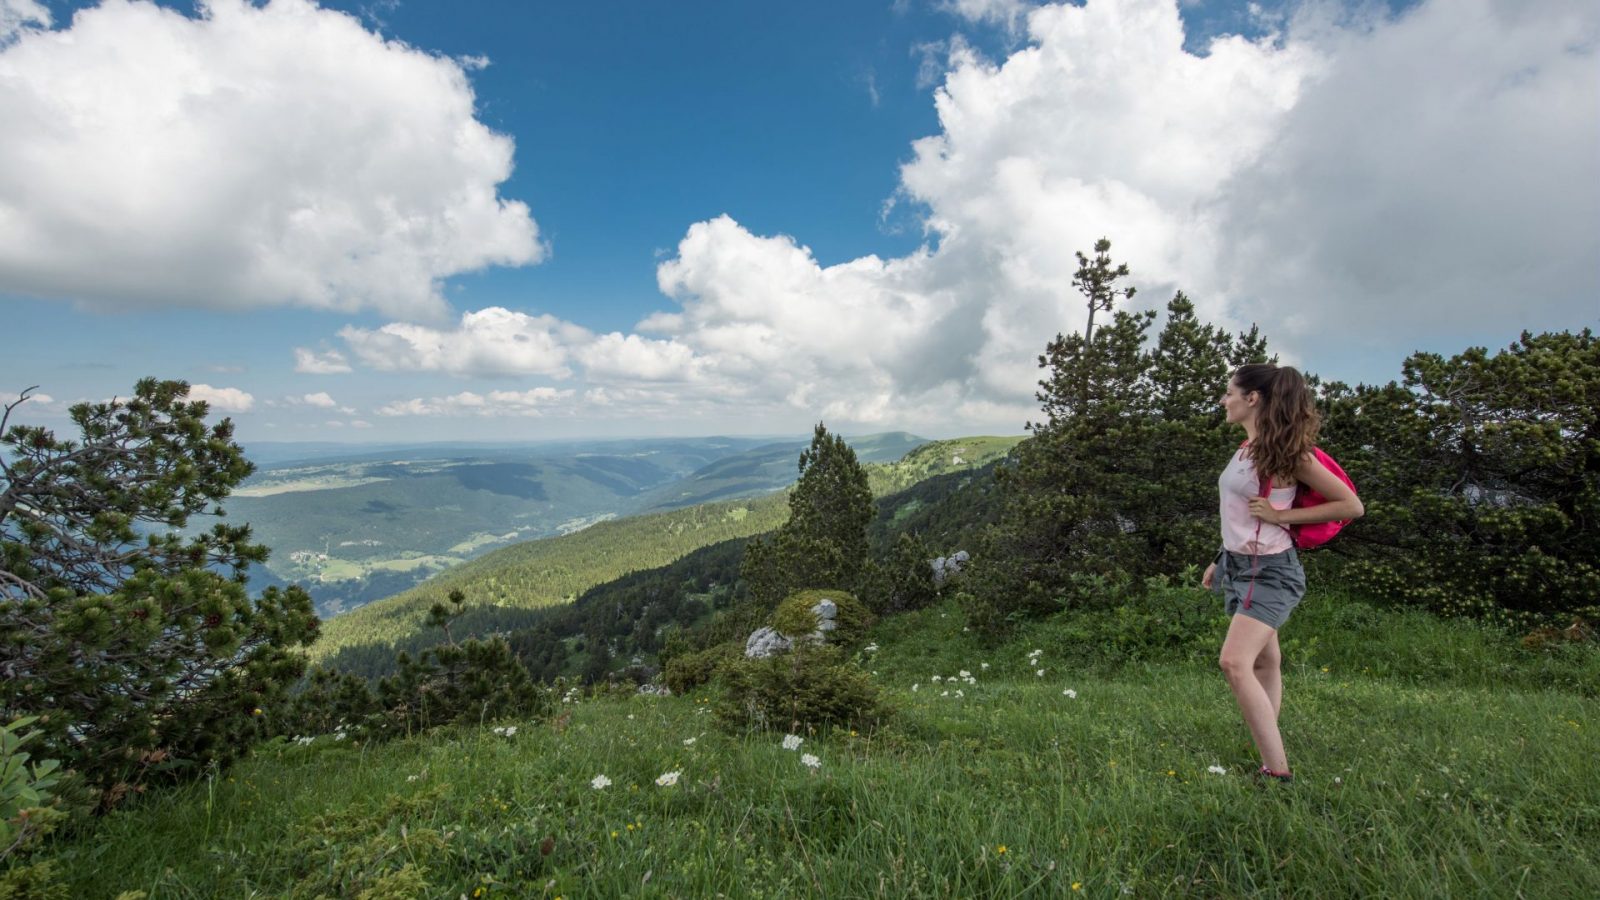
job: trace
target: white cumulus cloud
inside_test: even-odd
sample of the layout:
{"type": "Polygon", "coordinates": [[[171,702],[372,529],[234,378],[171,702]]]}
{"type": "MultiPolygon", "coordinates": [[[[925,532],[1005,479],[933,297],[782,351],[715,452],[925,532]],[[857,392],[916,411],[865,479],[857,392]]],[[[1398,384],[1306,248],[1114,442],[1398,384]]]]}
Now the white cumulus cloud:
{"type": "Polygon", "coordinates": [[[352,370],[343,354],[335,350],[319,352],[306,348],[295,348],[295,372],[305,374],[339,374],[348,373],[352,370]]]}
{"type": "Polygon", "coordinates": [[[468,415],[492,417],[499,416],[538,416],[574,396],[574,390],[539,387],[523,391],[492,391],[486,394],[465,391],[449,396],[429,398],[416,398],[388,403],[377,410],[379,415],[391,417],[408,416],[445,416],[468,415]]]}
{"type": "Polygon", "coordinates": [[[456,329],[440,329],[412,323],[392,323],[374,330],[348,326],[339,332],[359,361],[378,370],[431,371],[463,375],[543,374],[563,379],[572,373],[568,366],[571,345],[588,342],[589,331],[548,315],[533,316],[496,306],[463,314],[456,329]]]}
{"type": "MultiPolygon", "coordinates": [[[[673,254],[657,266],[658,288],[677,305],[644,318],[632,333],[594,334],[575,324],[494,307],[465,315],[452,329],[405,324],[340,332],[357,359],[374,369],[571,378],[587,412],[680,419],[702,415],[845,425],[1014,430],[1036,416],[1037,356],[1055,333],[1080,330],[1086,311],[1071,282],[1078,252],[1109,236],[1115,258],[1131,264],[1140,307],[1161,306],[1181,287],[1211,320],[1239,329],[1257,322],[1285,358],[1337,378],[1359,358],[1383,360],[1355,377],[1394,378],[1402,357],[1419,347],[1455,352],[1470,343],[1504,344],[1522,327],[1567,329],[1595,324],[1600,293],[1600,79],[1596,79],[1600,7],[1578,0],[1509,5],[1488,0],[1429,0],[1396,15],[1310,4],[1257,40],[1225,35],[1190,53],[1177,0],[1092,0],[1028,10],[1024,46],[994,62],[957,36],[939,48],[947,69],[934,95],[940,130],[913,143],[893,204],[920,216],[929,240],[910,255],[821,265],[799,236],[755,234],[726,215],[690,225],[673,254]]],[[[509,408],[486,393],[393,403],[385,414],[448,414],[509,408]]],[[[1019,3],[954,3],[956,13],[984,21],[1021,9],[1019,3]]]]}
{"type": "Polygon", "coordinates": [[[300,403],[320,408],[338,408],[338,403],[326,392],[317,392],[304,395],[298,399],[300,403]]]}
{"type": "MultiPolygon", "coordinates": [[[[1028,45],[995,64],[953,40],[945,80],[934,94],[942,130],[913,144],[897,201],[922,209],[929,247],[900,259],[865,258],[822,268],[795,239],[754,235],[725,217],[696,224],[658,272],[661,289],[683,308],[646,319],[639,327],[692,349],[699,366],[771,401],[863,423],[960,421],[1015,426],[1036,414],[1037,356],[1053,334],[1083,327],[1083,301],[1071,286],[1075,252],[1108,235],[1116,258],[1131,262],[1143,307],[1161,305],[1182,287],[1211,319],[1241,328],[1258,321],[1279,349],[1316,371],[1344,362],[1352,346],[1380,345],[1389,362],[1375,377],[1394,377],[1401,357],[1446,329],[1480,340],[1509,341],[1523,320],[1558,329],[1593,323],[1600,286],[1600,146],[1600,79],[1594,79],[1600,8],[1573,0],[1527,5],[1429,2],[1393,18],[1303,16],[1257,41],[1228,35],[1191,54],[1174,0],[1093,1],[1040,7],[1027,15],[1028,45]]],[[[971,4],[973,18],[1009,4],[971,4]]]]}
{"type": "Polygon", "coordinates": [[[52,23],[52,18],[47,8],[35,0],[0,0],[0,48],[13,40],[27,27],[47,27],[52,23]]]}
{"type": "MultiPolygon", "coordinates": [[[[114,304],[231,307],[284,304],[340,310],[375,309],[399,318],[439,317],[447,309],[438,289],[442,278],[492,265],[537,263],[544,251],[526,204],[498,197],[496,187],[512,173],[512,142],[475,119],[473,92],[462,64],[367,32],[355,18],[302,0],[271,0],[260,7],[240,0],[204,0],[196,17],[138,0],[111,0],[78,12],[63,30],[23,28],[9,45],[0,42],[0,239],[0,291],[114,304]]],[[[0,19],[7,29],[38,11],[36,4],[5,0],[0,19]]]]}
{"type": "Polygon", "coordinates": [[[214,387],[203,383],[191,385],[188,397],[190,401],[205,401],[215,411],[239,413],[247,412],[254,406],[255,398],[249,393],[236,388],[226,387],[214,387]]]}

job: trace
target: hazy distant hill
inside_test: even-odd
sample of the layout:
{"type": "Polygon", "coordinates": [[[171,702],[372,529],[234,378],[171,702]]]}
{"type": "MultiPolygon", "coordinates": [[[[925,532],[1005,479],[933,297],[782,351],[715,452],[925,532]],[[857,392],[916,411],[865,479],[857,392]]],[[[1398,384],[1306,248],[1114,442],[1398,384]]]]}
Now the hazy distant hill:
{"type": "MultiPolygon", "coordinates": [[[[650,491],[641,497],[635,509],[641,512],[678,508],[719,500],[759,495],[783,488],[797,480],[799,453],[810,445],[809,439],[763,445],[713,462],[679,481],[650,491]]],[[[884,463],[898,460],[927,443],[926,439],[902,431],[846,438],[862,463],[884,463]]]]}
{"type": "Polygon", "coordinates": [[[449,570],[404,593],[365,606],[325,622],[321,638],[312,649],[313,657],[321,658],[345,646],[397,640],[418,630],[431,604],[445,600],[452,587],[464,590],[472,603],[531,609],[569,601],[583,590],[630,572],[663,565],[705,545],[773,530],[788,517],[787,499],[781,492],[758,498],[715,503],[603,522],[575,534],[532,541],[506,547],[449,570]]]}
{"type": "Polygon", "coordinates": [[[608,518],[633,512],[644,492],[669,484],[717,460],[766,442],[748,438],[699,438],[540,444],[512,447],[487,445],[366,448],[342,457],[305,458],[327,448],[294,444],[276,449],[302,458],[262,466],[226,503],[230,520],[251,523],[257,539],[274,551],[265,572],[257,572],[256,586],[287,581],[304,585],[310,592],[325,617],[407,589],[434,573],[510,543],[569,532],[608,518]]]}
{"type": "MultiPolygon", "coordinates": [[[[778,527],[788,517],[787,496],[771,492],[756,498],[707,504],[609,521],[574,534],[509,546],[450,570],[402,594],[372,604],[328,622],[313,654],[321,659],[343,648],[400,641],[415,633],[432,603],[444,600],[453,587],[465,591],[470,603],[530,609],[566,602],[586,590],[626,574],[668,564],[693,551],[721,541],[760,534],[778,527]]],[[[869,453],[888,454],[896,441],[917,440],[920,445],[900,460],[868,463],[865,467],[876,495],[891,493],[941,475],[981,468],[1004,456],[1022,437],[977,437],[925,443],[908,435],[887,436],[869,453]]],[[[777,451],[761,447],[733,459],[760,458],[777,451]]],[[[921,501],[908,497],[906,514],[913,512],[921,501]]],[[[804,444],[789,449],[793,466],[804,444]]]]}
{"type": "MultiPolygon", "coordinates": [[[[255,572],[254,587],[296,582],[309,590],[322,617],[329,618],[410,588],[437,573],[509,544],[568,533],[610,518],[767,494],[794,482],[803,439],[775,443],[765,438],[714,438],[569,441],[522,445],[468,444],[354,447],[335,457],[338,445],[314,444],[258,445],[276,463],[264,464],[227,503],[230,521],[247,521],[273,553],[265,569],[255,572]]],[[[926,439],[899,432],[850,439],[862,461],[897,459],[926,439]]]]}

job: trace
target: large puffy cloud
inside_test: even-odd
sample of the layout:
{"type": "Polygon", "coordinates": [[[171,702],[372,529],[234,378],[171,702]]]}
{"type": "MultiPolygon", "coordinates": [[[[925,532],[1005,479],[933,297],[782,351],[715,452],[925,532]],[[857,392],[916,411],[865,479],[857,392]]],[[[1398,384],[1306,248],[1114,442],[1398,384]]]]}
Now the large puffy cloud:
{"type": "Polygon", "coordinates": [[[1298,24],[1329,62],[1279,127],[1270,150],[1226,185],[1215,201],[1219,289],[1236,302],[1239,314],[1266,322],[1310,358],[1325,339],[1403,352],[1437,334],[1445,350],[1475,341],[1505,344],[1522,329],[1570,328],[1600,322],[1600,7],[1582,0],[1550,0],[1536,4],[1459,0],[1429,3],[1398,19],[1368,28],[1340,30],[1311,19],[1298,24]]]}
{"type": "Polygon", "coordinates": [[[255,399],[253,395],[238,388],[226,387],[214,387],[204,383],[191,385],[188,397],[192,401],[203,401],[209,404],[213,409],[224,412],[248,412],[254,405],[255,399]]]}
{"type": "MultiPolygon", "coordinates": [[[[1394,18],[1328,20],[1321,5],[1261,40],[1220,37],[1199,54],[1187,52],[1178,6],[1171,0],[1093,1],[1041,7],[1028,16],[1029,45],[995,65],[953,40],[948,74],[935,95],[942,131],[914,143],[897,200],[922,208],[931,246],[900,260],[861,259],[824,269],[790,239],[755,236],[725,218],[697,224],[658,272],[662,289],[684,308],[640,323],[695,351],[706,371],[741,373],[750,389],[789,404],[862,422],[1015,424],[1035,414],[1036,357],[1052,334],[1081,328],[1086,310],[1071,284],[1078,251],[1109,235],[1117,258],[1131,261],[1142,305],[1157,306],[1183,287],[1212,319],[1241,328],[1257,321],[1291,359],[1345,376],[1392,378],[1404,353],[1428,342],[1507,341],[1522,322],[1557,328],[1592,324],[1600,300],[1600,130],[1600,83],[1594,79],[1600,8],[1574,0],[1528,5],[1476,0],[1428,3],[1394,18]],[[1350,372],[1354,344],[1382,349],[1383,369],[1350,372]]],[[[956,5],[973,18],[992,18],[1006,3],[956,5]]]]}
{"type": "Polygon", "coordinates": [[[372,330],[349,326],[339,333],[360,361],[378,370],[433,371],[461,375],[543,374],[565,379],[570,373],[568,366],[571,345],[588,341],[590,334],[586,330],[548,315],[535,316],[496,307],[463,314],[457,328],[439,329],[412,323],[394,323],[372,330]]]}
{"type": "MultiPolygon", "coordinates": [[[[354,18],[299,0],[274,0],[259,7],[237,0],[207,0],[196,19],[146,2],[109,1],[78,13],[63,31],[28,27],[8,47],[0,40],[0,212],[0,291],[110,303],[227,306],[290,304],[345,310],[368,307],[406,318],[438,317],[446,307],[438,291],[441,278],[490,265],[535,263],[544,252],[526,205],[498,198],[496,188],[511,172],[512,143],[475,120],[473,91],[460,64],[366,32],[354,18]]],[[[27,16],[30,4],[6,0],[0,23],[27,16]]]]}
{"type": "MultiPolygon", "coordinates": [[[[694,224],[658,271],[659,287],[679,307],[646,318],[634,334],[591,335],[574,326],[539,325],[555,344],[500,370],[582,375],[590,409],[676,411],[735,408],[795,422],[820,413],[832,423],[953,429],[1014,428],[1035,416],[1036,357],[1055,333],[1081,328],[1086,311],[1071,283],[1078,251],[1105,235],[1133,269],[1141,306],[1160,305],[1182,287],[1211,319],[1242,329],[1255,320],[1288,358],[1337,377],[1389,378],[1416,346],[1460,350],[1465,341],[1506,342],[1521,324],[1557,328],[1593,324],[1600,295],[1600,83],[1594,79],[1600,8],[1575,0],[1516,5],[1492,0],[1431,1],[1391,18],[1319,17],[1321,4],[1258,40],[1226,36],[1191,54],[1175,0],[1095,0],[1037,8],[1027,17],[1028,45],[995,64],[952,39],[946,77],[934,96],[942,130],[913,144],[895,202],[921,211],[929,244],[902,259],[863,258],[825,267],[794,237],[755,235],[726,216],[694,224]],[[1382,363],[1351,373],[1357,345],[1382,363]]],[[[952,7],[991,20],[1010,3],[974,3],[952,7]]]]}

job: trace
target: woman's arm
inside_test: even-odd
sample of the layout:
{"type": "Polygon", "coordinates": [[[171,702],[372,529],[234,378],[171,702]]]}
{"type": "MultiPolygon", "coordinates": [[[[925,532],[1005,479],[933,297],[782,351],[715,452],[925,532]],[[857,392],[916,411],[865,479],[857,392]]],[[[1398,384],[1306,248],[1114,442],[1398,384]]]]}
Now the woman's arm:
{"type": "Polygon", "coordinates": [[[1294,508],[1281,510],[1271,507],[1263,497],[1251,498],[1250,512],[1268,524],[1289,525],[1303,525],[1339,520],[1352,520],[1364,516],[1364,506],[1353,490],[1318,461],[1313,454],[1308,452],[1302,457],[1296,471],[1296,480],[1325,497],[1328,502],[1312,507],[1294,508]]]}

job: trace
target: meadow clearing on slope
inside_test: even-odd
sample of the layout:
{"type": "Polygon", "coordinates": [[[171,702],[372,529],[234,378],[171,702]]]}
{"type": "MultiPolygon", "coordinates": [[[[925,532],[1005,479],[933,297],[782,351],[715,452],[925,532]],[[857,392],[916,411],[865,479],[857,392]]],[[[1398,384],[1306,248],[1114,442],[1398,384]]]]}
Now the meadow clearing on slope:
{"type": "Polygon", "coordinates": [[[1073,612],[1028,627],[1002,646],[982,646],[951,603],[885,621],[861,661],[898,712],[882,729],[802,734],[797,749],[784,749],[782,732],[729,733],[716,727],[713,694],[573,696],[553,723],[486,723],[365,748],[331,736],[270,743],[230,772],[116,811],[84,839],[48,850],[78,897],[103,897],[141,888],[152,898],[268,895],[533,897],[686,896],[1541,896],[1600,896],[1600,777],[1592,766],[1600,657],[1591,646],[1531,652],[1501,632],[1314,592],[1285,634],[1286,701],[1282,727],[1298,779],[1293,785],[1256,782],[1250,741],[1213,660],[1220,615],[1161,661],[1083,655],[1094,628],[1128,628],[1136,613],[1096,614],[1122,624],[1103,626],[1073,612]]]}

